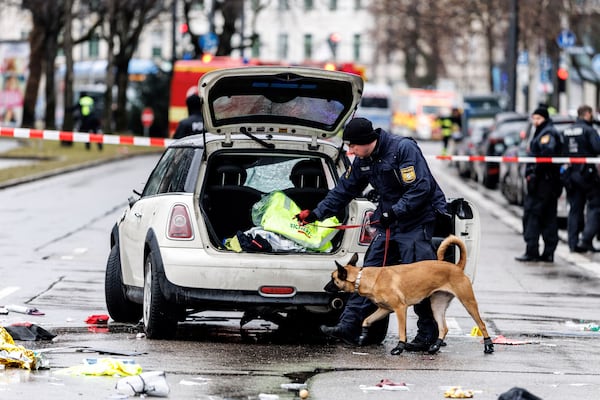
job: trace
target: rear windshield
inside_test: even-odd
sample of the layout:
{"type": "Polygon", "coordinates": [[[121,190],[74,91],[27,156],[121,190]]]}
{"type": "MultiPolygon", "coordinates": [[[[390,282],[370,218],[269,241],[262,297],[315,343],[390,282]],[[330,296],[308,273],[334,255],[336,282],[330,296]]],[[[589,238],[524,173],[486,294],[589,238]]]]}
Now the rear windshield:
{"type": "Polygon", "coordinates": [[[316,78],[309,78],[288,73],[274,76],[267,76],[227,77],[220,79],[210,91],[208,100],[209,110],[215,126],[244,123],[276,123],[280,122],[291,123],[331,131],[338,125],[353,105],[353,97],[352,86],[350,82],[316,78]]]}

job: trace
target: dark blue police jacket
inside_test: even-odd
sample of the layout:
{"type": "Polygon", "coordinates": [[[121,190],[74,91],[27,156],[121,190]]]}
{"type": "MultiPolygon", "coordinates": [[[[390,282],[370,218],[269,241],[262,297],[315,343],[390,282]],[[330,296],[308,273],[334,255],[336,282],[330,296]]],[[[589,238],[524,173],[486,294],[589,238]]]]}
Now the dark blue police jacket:
{"type": "Polygon", "coordinates": [[[437,212],[446,213],[446,197],[432,175],[428,165],[419,147],[414,139],[391,134],[381,129],[377,129],[378,137],[376,148],[370,157],[362,159],[356,157],[351,166],[341,177],[338,183],[318,205],[314,211],[319,219],[333,215],[343,208],[354,198],[360,197],[369,183],[376,189],[380,197],[379,203],[373,219],[379,219],[382,212],[392,208],[398,219],[393,229],[408,231],[419,225],[435,221],[437,212]]]}

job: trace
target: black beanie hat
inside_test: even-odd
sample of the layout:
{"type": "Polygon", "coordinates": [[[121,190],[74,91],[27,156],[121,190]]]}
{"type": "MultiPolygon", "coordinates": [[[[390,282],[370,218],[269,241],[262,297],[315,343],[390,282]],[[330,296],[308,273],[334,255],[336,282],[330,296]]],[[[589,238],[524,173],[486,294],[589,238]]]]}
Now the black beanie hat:
{"type": "Polygon", "coordinates": [[[369,144],[376,140],[378,136],[374,130],[372,124],[368,119],[362,118],[354,118],[347,124],[343,132],[343,140],[347,141],[351,144],[362,145],[369,144]]]}
{"type": "Polygon", "coordinates": [[[546,120],[550,119],[549,118],[549,116],[548,109],[545,107],[538,107],[537,110],[536,108],[532,114],[533,115],[537,115],[541,116],[546,120]]]}

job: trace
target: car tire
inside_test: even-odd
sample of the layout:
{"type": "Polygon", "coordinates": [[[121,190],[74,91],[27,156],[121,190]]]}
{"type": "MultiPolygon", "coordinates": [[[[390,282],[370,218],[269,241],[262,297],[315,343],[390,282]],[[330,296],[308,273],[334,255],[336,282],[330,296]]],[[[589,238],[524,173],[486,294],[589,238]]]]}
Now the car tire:
{"type": "Polygon", "coordinates": [[[150,252],[146,257],[144,272],[143,307],[143,323],[146,336],[151,339],[170,339],[176,336],[177,322],[176,314],[169,305],[161,292],[158,273],[154,260],[153,253],[150,252]]]}
{"type": "Polygon", "coordinates": [[[122,276],[122,269],[120,259],[119,246],[116,244],[112,246],[107,262],[105,277],[105,300],[108,312],[112,319],[117,322],[130,323],[138,323],[142,316],[142,305],[130,301],[126,296],[122,276]]]}

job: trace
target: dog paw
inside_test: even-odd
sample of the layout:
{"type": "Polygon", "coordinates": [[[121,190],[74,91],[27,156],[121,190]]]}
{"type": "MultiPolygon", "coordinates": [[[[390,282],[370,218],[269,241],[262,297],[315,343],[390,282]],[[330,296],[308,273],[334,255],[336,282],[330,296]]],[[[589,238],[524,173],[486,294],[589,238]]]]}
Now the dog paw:
{"type": "Polygon", "coordinates": [[[405,347],[405,342],[398,342],[397,346],[391,350],[391,355],[399,355],[404,351],[405,347]]]}
{"type": "Polygon", "coordinates": [[[435,343],[431,344],[429,348],[428,349],[428,353],[433,355],[439,351],[443,343],[443,340],[441,339],[437,339],[435,343]]]}
{"type": "Polygon", "coordinates": [[[490,354],[494,352],[494,346],[492,341],[490,337],[484,339],[484,353],[486,354],[490,354]]]}

